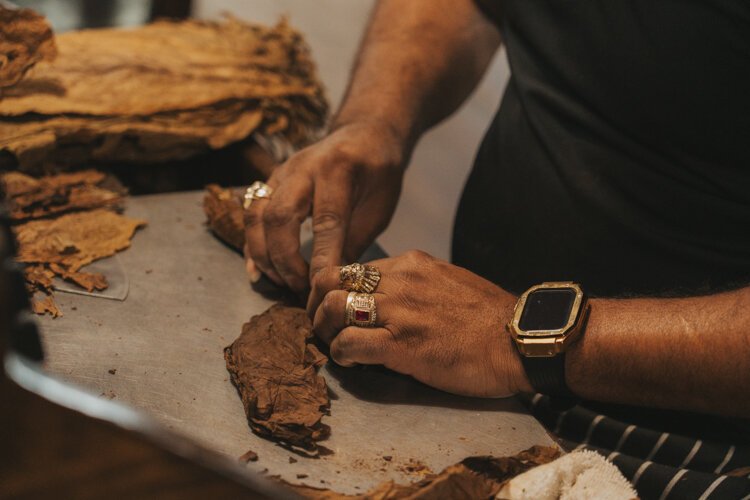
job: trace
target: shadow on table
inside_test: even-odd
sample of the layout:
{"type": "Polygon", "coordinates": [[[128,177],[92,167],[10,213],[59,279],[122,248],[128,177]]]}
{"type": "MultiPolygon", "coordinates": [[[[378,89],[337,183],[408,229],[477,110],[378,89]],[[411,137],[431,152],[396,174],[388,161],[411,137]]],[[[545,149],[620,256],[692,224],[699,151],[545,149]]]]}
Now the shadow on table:
{"type": "MultiPolygon", "coordinates": [[[[455,395],[432,388],[408,376],[397,373],[382,366],[362,366],[347,368],[336,365],[332,360],[324,367],[326,379],[334,378],[342,388],[360,400],[381,404],[439,407],[476,411],[492,411],[518,413],[527,413],[516,398],[480,398],[455,395]]],[[[338,399],[337,393],[329,387],[330,395],[332,400],[338,399]]]]}

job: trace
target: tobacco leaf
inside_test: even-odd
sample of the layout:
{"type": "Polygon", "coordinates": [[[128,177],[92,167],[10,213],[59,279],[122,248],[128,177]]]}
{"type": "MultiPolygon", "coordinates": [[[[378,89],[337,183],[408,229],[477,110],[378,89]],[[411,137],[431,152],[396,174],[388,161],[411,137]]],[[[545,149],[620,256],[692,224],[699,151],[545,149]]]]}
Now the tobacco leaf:
{"type": "Polygon", "coordinates": [[[506,481],[536,466],[550,462],[560,456],[559,450],[549,447],[535,446],[514,456],[500,458],[488,456],[469,457],[454,465],[448,467],[438,474],[432,475],[410,485],[397,485],[391,480],[362,495],[344,495],[330,490],[302,485],[294,485],[282,480],[275,478],[305,498],[320,500],[391,500],[395,499],[436,500],[447,498],[493,498],[506,481]]]}
{"type": "Polygon", "coordinates": [[[93,161],[150,163],[185,158],[210,149],[220,148],[254,134],[279,137],[297,147],[309,142],[325,123],[328,107],[306,44],[300,35],[283,20],[274,27],[264,27],[230,18],[222,22],[196,21],[161,21],[136,29],[102,29],[65,33],[57,37],[59,56],[53,64],[37,67],[32,74],[6,93],[0,113],[0,149],[10,153],[22,169],[29,170],[93,161]]]}
{"type": "Polygon", "coordinates": [[[88,170],[79,172],[47,176],[37,179],[18,172],[9,172],[0,176],[0,184],[5,194],[11,218],[17,221],[32,219],[78,210],[106,207],[118,205],[123,199],[122,194],[95,186],[106,178],[104,174],[94,170],[88,170]]]}
{"type": "Polygon", "coordinates": [[[100,273],[92,273],[77,271],[71,271],[57,264],[53,263],[49,265],[51,272],[65,280],[74,283],[90,292],[97,290],[104,290],[109,286],[105,276],[100,273]]]}
{"type": "Polygon", "coordinates": [[[54,59],[56,52],[52,29],[43,17],[30,9],[16,9],[8,8],[0,4],[0,89],[17,84],[31,67],[40,61],[54,59]]]}
{"type": "Polygon", "coordinates": [[[45,191],[52,189],[86,184],[91,185],[97,185],[105,179],[106,175],[102,172],[92,169],[66,173],[38,178],[37,178],[15,171],[7,172],[0,176],[0,185],[7,197],[16,197],[29,194],[34,192],[45,191]]]}
{"type": "Polygon", "coordinates": [[[206,191],[203,202],[204,211],[207,217],[210,229],[224,242],[241,252],[245,242],[243,212],[240,193],[234,191],[230,189],[224,189],[215,184],[206,185],[206,191]]]}
{"type": "Polygon", "coordinates": [[[240,337],[224,350],[227,368],[241,398],[250,427],[256,434],[276,441],[295,449],[299,448],[313,452],[318,450],[316,442],[329,436],[330,428],[321,422],[322,416],[328,413],[330,402],[325,381],[316,371],[328,360],[311,342],[313,338],[312,326],[305,310],[276,304],[263,313],[252,318],[243,327],[240,337]]]}
{"type": "Polygon", "coordinates": [[[50,314],[54,318],[63,316],[51,295],[46,295],[42,298],[32,297],[31,304],[32,312],[39,315],[50,314]]]}
{"type": "Polygon", "coordinates": [[[43,265],[27,265],[24,270],[24,276],[29,292],[33,294],[37,290],[46,292],[50,292],[53,287],[53,280],[55,273],[43,265]]]}
{"type": "Polygon", "coordinates": [[[136,229],[146,224],[145,221],[129,218],[104,209],[98,209],[89,211],[67,214],[51,220],[37,220],[15,226],[14,230],[19,246],[17,258],[18,262],[36,264],[40,263],[57,264],[64,267],[67,271],[76,272],[82,267],[98,259],[112,255],[118,251],[127,248],[136,229]]]}

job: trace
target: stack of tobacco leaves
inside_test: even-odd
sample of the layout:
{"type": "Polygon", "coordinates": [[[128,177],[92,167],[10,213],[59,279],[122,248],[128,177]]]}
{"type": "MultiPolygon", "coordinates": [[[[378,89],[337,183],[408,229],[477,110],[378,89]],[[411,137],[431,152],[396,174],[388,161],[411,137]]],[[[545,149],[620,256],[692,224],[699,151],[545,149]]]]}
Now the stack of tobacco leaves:
{"type": "Polygon", "coordinates": [[[18,172],[10,172],[0,176],[0,185],[12,220],[17,223],[13,228],[19,247],[17,261],[26,264],[25,275],[28,291],[35,297],[31,304],[35,313],[42,314],[49,313],[55,317],[61,315],[52,297],[53,278],[57,276],[75,284],[90,292],[107,288],[106,278],[102,274],[82,272],[82,267],[96,260],[109,256],[129,246],[131,238],[138,227],[145,225],[145,221],[132,219],[115,213],[112,209],[118,208],[123,200],[123,194],[101,186],[106,180],[104,173],[92,170],[44,177],[37,179],[18,172]]]}
{"type": "Polygon", "coordinates": [[[4,87],[9,87],[18,83],[32,66],[42,60],[53,60],[56,54],[56,50],[52,30],[43,17],[29,9],[9,9],[0,5],[0,97],[4,87]]]}
{"type": "MultiPolygon", "coordinates": [[[[58,55],[53,63],[38,64],[17,84],[4,90],[0,106],[0,152],[6,152],[5,162],[28,172],[87,163],[151,163],[182,159],[246,139],[251,135],[297,148],[314,138],[325,123],[328,107],[308,49],[300,34],[283,20],[271,28],[230,18],[221,22],[196,21],[161,21],[136,29],[99,29],[66,33],[56,37],[58,55]]],[[[0,33],[7,28],[0,23],[0,33]]]]}

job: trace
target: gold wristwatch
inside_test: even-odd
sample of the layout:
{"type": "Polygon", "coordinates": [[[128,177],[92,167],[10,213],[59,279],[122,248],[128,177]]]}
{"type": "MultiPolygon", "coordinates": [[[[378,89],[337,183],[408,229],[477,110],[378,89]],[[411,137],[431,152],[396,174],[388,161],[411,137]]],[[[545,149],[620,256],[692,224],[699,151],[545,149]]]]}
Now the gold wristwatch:
{"type": "Polygon", "coordinates": [[[542,393],[569,397],[573,396],[565,382],[565,350],[582,335],[588,315],[589,307],[586,297],[580,285],[572,282],[546,282],[532,287],[522,294],[516,304],[513,317],[508,328],[521,355],[522,361],[528,377],[535,390],[542,393]]]}

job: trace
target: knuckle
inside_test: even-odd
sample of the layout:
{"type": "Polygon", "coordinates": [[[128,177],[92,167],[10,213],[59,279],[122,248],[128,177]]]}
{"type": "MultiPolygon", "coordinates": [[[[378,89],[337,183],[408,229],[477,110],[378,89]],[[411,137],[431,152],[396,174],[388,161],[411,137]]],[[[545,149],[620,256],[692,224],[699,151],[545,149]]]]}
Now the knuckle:
{"type": "Polygon", "coordinates": [[[347,354],[349,349],[350,343],[345,337],[339,336],[335,340],[330,347],[330,353],[334,360],[338,362],[344,360],[347,354]]]}
{"type": "Polygon", "coordinates": [[[357,163],[358,155],[354,146],[349,141],[340,141],[333,145],[330,154],[333,161],[328,165],[336,165],[336,168],[340,168],[343,166],[352,166],[357,163]]]}
{"type": "Polygon", "coordinates": [[[407,259],[408,259],[414,262],[425,262],[432,258],[430,255],[423,251],[414,249],[407,251],[405,255],[407,259]]]}
{"type": "Polygon", "coordinates": [[[313,233],[317,234],[323,232],[323,233],[335,230],[341,228],[343,225],[343,219],[341,215],[330,211],[323,211],[325,212],[318,213],[313,216],[312,225],[313,233]]]}
{"type": "Polygon", "coordinates": [[[327,293],[323,299],[320,307],[322,311],[326,316],[331,317],[334,312],[337,308],[337,303],[335,295],[331,293],[327,293]]]}
{"type": "Polygon", "coordinates": [[[251,206],[250,210],[245,210],[243,214],[244,225],[247,227],[254,227],[258,225],[263,222],[263,211],[259,209],[255,208],[255,209],[251,206]]]}
{"type": "Polygon", "coordinates": [[[329,283],[332,283],[332,278],[336,272],[336,267],[328,265],[330,266],[325,266],[315,272],[311,281],[311,285],[313,289],[320,289],[324,287],[329,283]]]}
{"type": "Polygon", "coordinates": [[[269,206],[263,213],[262,218],[264,225],[268,227],[278,227],[283,226],[289,223],[293,220],[294,214],[293,210],[286,207],[275,207],[269,206]]]}

